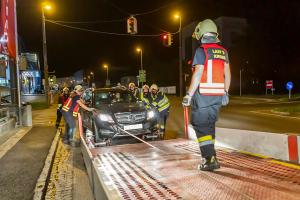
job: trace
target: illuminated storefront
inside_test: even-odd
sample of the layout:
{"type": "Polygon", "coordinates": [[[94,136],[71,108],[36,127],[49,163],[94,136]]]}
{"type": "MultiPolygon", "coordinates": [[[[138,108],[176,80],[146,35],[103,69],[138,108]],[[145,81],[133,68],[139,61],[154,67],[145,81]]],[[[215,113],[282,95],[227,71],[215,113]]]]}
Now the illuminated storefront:
{"type": "Polygon", "coordinates": [[[40,94],[42,93],[41,84],[41,75],[40,71],[36,70],[34,71],[28,70],[26,71],[21,71],[21,90],[22,94],[40,94]]]}

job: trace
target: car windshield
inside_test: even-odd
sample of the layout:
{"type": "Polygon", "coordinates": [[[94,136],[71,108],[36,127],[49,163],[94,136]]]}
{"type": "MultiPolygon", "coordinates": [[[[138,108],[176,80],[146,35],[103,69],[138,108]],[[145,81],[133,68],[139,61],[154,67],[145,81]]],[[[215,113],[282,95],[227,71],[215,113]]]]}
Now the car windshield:
{"type": "Polygon", "coordinates": [[[96,107],[100,106],[102,104],[106,104],[123,103],[129,103],[137,101],[135,99],[130,92],[126,91],[96,91],[94,94],[94,102],[96,107]]]}

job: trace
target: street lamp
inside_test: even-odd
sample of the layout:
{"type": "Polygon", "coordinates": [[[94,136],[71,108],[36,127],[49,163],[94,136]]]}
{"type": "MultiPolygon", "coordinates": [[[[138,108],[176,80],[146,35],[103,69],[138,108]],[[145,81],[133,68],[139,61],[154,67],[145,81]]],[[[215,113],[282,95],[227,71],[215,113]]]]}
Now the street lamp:
{"type": "Polygon", "coordinates": [[[46,104],[48,105],[49,102],[48,101],[49,86],[48,75],[48,69],[47,52],[47,47],[46,36],[45,19],[45,11],[48,11],[52,9],[52,6],[48,3],[44,2],[42,5],[42,23],[43,41],[43,51],[44,69],[45,86],[44,90],[45,89],[46,104]]]}
{"type": "Polygon", "coordinates": [[[109,68],[107,64],[104,64],[103,66],[104,70],[105,68],[107,73],[106,81],[107,83],[109,79],[108,78],[108,72],[109,68]]]}
{"type": "Polygon", "coordinates": [[[143,69],[143,50],[142,49],[138,47],[136,50],[136,51],[140,53],[140,64],[141,66],[140,65],[142,71],[143,69]]]}
{"type": "MultiPolygon", "coordinates": [[[[136,50],[136,51],[140,53],[140,66],[141,64],[140,68],[141,66],[141,71],[144,71],[143,70],[143,52],[142,48],[137,47],[136,50]]],[[[141,82],[141,85],[143,85],[143,82],[141,82]]],[[[142,75],[140,73],[139,76],[140,76],[142,75]]],[[[140,77],[140,81],[141,79],[141,77],[140,77]]],[[[144,72],[140,72],[142,73],[144,72]]]]}
{"type": "Polygon", "coordinates": [[[179,37],[179,94],[181,98],[183,95],[183,79],[182,62],[182,19],[180,15],[181,14],[176,13],[174,16],[174,19],[179,20],[179,31],[178,29],[179,37]]]}

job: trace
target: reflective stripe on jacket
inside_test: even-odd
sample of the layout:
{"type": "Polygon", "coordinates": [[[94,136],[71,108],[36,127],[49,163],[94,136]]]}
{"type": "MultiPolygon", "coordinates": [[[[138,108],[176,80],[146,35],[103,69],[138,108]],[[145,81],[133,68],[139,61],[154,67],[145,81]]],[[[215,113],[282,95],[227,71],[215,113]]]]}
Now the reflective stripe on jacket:
{"type": "Polygon", "coordinates": [[[154,96],[151,94],[152,101],[152,105],[156,107],[157,108],[159,112],[165,111],[165,110],[169,109],[170,105],[169,101],[165,94],[161,92],[158,92],[156,96],[154,96]]]}
{"type": "Polygon", "coordinates": [[[220,96],[224,95],[225,84],[224,83],[224,67],[226,60],[227,50],[217,44],[204,44],[200,47],[202,47],[206,55],[206,59],[205,61],[203,74],[199,85],[199,92],[203,95],[220,96]]]}
{"type": "Polygon", "coordinates": [[[62,108],[63,111],[68,112],[69,111],[72,104],[72,99],[70,96],[64,104],[62,108]]]}
{"type": "Polygon", "coordinates": [[[147,108],[145,109],[150,109],[150,107],[149,94],[148,92],[145,97],[144,95],[145,95],[143,91],[141,94],[141,100],[145,106],[147,108]]]}

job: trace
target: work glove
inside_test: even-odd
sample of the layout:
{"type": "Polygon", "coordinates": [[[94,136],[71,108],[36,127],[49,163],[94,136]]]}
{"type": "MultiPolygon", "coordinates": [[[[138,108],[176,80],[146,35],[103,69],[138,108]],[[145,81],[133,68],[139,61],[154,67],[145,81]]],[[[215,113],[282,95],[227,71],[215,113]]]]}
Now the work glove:
{"type": "Polygon", "coordinates": [[[192,97],[193,96],[187,95],[183,98],[182,105],[185,106],[190,106],[191,105],[191,101],[192,97]]]}
{"type": "Polygon", "coordinates": [[[229,96],[228,92],[225,92],[225,93],[222,98],[222,106],[227,106],[229,103],[229,96]]]}
{"type": "Polygon", "coordinates": [[[94,108],[88,108],[89,113],[90,112],[92,112],[96,109],[94,108]]]}

